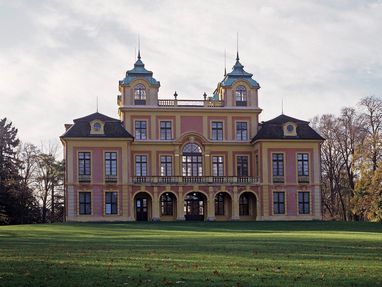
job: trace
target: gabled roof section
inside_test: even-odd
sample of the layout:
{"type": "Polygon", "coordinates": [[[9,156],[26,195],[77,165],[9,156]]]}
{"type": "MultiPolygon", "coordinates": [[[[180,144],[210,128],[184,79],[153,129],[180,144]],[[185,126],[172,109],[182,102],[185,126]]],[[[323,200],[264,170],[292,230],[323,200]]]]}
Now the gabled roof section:
{"type": "Polygon", "coordinates": [[[153,77],[153,72],[145,69],[145,66],[141,59],[140,52],[139,50],[138,53],[138,58],[134,65],[134,67],[132,70],[128,70],[124,79],[120,81],[119,82],[120,85],[128,85],[134,80],[138,78],[143,78],[148,81],[151,85],[158,86],[159,88],[160,84],[161,83],[154,78],[153,77]]]}
{"type": "Polygon", "coordinates": [[[310,140],[317,140],[321,141],[325,139],[317,133],[314,129],[309,126],[309,122],[301,120],[282,114],[282,115],[268,121],[259,124],[260,128],[256,135],[251,142],[255,142],[259,140],[266,139],[291,140],[289,139],[310,140]],[[293,123],[297,126],[296,131],[297,136],[285,136],[283,128],[284,124],[289,123],[293,123]]]}
{"type": "Polygon", "coordinates": [[[260,88],[260,86],[256,80],[252,79],[253,74],[249,73],[244,70],[244,66],[240,63],[239,58],[239,54],[237,53],[236,63],[235,64],[232,71],[226,75],[225,76],[221,83],[222,87],[231,86],[235,82],[239,80],[241,80],[245,81],[252,87],[256,88],[260,88]]]}
{"type": "Polygon", "coordinates": [[[133,136],[124,128],[123,124],[120,120],[112,118],[100,113],[96,112],[87,116],[73,120],[74,124],[70,126],[67,130],[60,138],[120,138],[133,139],[133,136]],[[91,134],[91,128],[90,123],[96,120],[102,121],[104,124],[104,134],[91,134]]]}

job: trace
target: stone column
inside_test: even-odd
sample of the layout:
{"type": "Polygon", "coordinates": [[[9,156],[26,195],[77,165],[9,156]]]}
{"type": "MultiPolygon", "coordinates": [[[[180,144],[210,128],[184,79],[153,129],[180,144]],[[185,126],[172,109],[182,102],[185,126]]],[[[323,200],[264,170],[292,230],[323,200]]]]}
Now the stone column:
{"type": "Polygon", "coordinates": [[[152,221],[159,221],[160,219],[159,206],[159,202],[158,187],[156,186],[154,186],[153,200],[152,205],[152,221]]]}
{"type": "Polygon", "coordinates": [[[234,186],[233,189],[232,206],[232,216],[231,220],[240,220],[239,211],[239,197],[238,190],[237,186],[234,186]]]}
{"type": "Polygon", "coordinates": [[[184,214],[184,201],[183,192],[183,188],[181,185],[178,190],[177,208],[177,220],[182,221],[186,220],[185,219],[184,214]]]}
{"type": "Polygon", "coordinates": [[[214,194],[213,187],[209,187],[207,202],[207,221],[214,221],[216,220],[215,215],[215,199],[214,194]]]}

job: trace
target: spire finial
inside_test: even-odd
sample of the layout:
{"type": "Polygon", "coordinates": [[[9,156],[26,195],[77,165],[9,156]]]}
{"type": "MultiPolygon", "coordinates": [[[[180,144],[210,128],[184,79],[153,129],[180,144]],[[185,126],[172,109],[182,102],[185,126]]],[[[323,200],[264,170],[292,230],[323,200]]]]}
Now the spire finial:
{"type": "Polygon", "coordinates": [[[281,106],[282,112],[281,110],[282,116],[284,114],[283,110],[284,112],[283,105],[283,98],[282,96],[281,106]]]}
{"type": "Polygon", "coordinates": [[[96,98],[96,111],[98,114],[98,95],[96,98]]]}
{"type": "Polygon", "coordinates": [[[224,55],[224,75],[225,77],[227,73],[226,72],[226,50],[225,48],[224,55]]]}
{"type": "Polygon", "coordinates": [[[140,34],[138,34],[138,60],[142,59],[141,58],[140,53],[140,34]]]}
{"type": "Polygon", "coordinates": [[[237,31],[237,55],[236,60],[239,61],[239,34],[237,31]]]}

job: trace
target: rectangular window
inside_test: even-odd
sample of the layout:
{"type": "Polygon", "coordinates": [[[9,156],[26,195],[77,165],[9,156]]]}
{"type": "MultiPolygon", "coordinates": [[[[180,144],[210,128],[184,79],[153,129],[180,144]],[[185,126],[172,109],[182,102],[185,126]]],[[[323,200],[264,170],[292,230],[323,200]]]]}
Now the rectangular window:
{"type": "Polygon", "coordinates": [[[273,206],[274,214],[285,214],[285,192],[273,192],[273,206]]]}
{"type": "Polygon", "coordinates": [[[172,156],[160,156],[160,175],[163,176],[172,176],[172,156]]]}
{"type": "Polygon", "coordinates": [[[239,141],[244,141],[248,140],[247,122],[236,122],[236,140],[239,141]]]}
{"type": "Polygon", "coordinates": [[[213,156],[212,159],[212,175],[215,176],[224,176],[224,160],[223,156],[213,156]]]}
{"type": "Polygon", "coordinates": [[[91,153],[89,152],[79,152],[78,154],[78,158],[79,164],[78,162],[79,170],[79,175],[82,176],[90,176],[91,174],[91,153]]]}
{"type": "Polygon", "coordinates": [[[282,177],[284,176],[284,155],[281,153],[273,153],[272,156],[272,162],[273,172],[273,176],[282,177]]]}
{"type": "Polygon", "coordinates": [[[160,139],[163,140],[171,140],[172,138],[172,130],[171,121],[161,121],[160,124],[160,139]]]}
{"type": "Polygon", "coordinates": [[[298,192],[298,198],[299,210],[299,214],[310,214],[310,192],[298,192]]]}
{"type": "Polygon", "coordinates": [[[90,215],[91,213],[91,192],[79,192],[79,214],[82,215],[90,215]]]}
{"type": "Polygon", "coordinates": [[[308,153],[299,153],[297,154],[298,170],[298,176],[309,176],[309,157],[308,153]]]}
{"type": "Polygon", "coordinates": [[[242,177],[247,177],[248,175],[248,156],[237,156],[237,176],[242,177]]]}
{"type": "Polygon", "coordinates": [[[146,140],[147,138],[147,122],[145,121],[135,121],[135,139],[140,140],[146,140]]]}
{"type": "Polygon", "coordinates": [[[136,176],[147,176],[147,156],[145,155],[137,155],[135,156],[136,172],[136,176]]]}
{"type": "Polygon", "coordinates": [[[116,192],[105,192],[105,214],[109,215],[118,213],[118,193],[116,192]]]}
{"type": "Polygon", "coordinates": [[[217,122],[213,121],[212,124],[212,140],[223,140],[223,122],[217,122]]]}
{"type": "Polygon", "coordinates": [[[105,152],[105,175],[108,176],[117,176],[117,152],[105,152]]]}

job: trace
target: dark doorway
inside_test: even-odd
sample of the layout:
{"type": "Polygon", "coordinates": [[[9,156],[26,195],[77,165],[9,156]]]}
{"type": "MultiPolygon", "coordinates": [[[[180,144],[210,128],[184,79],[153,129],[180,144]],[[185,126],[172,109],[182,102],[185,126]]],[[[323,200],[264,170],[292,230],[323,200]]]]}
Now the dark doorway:
{"type": "Polygon", "coordinates": [[[206,199],[205,195],[199,192],[193,192],[191,193],[186,195],[185,198],[184,204],[185,220],[203,221],[205,217],[206,205],[206,199]]]}
{"type": "Polygon", "coordinates": [[[138,194],[135,198],[136,219],[136,221],[148,221],[149,217],[150,200],[150,196],[147,194],[138,194]]]}

